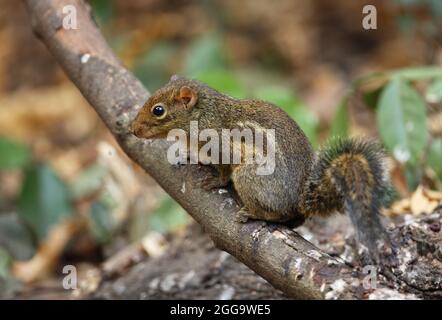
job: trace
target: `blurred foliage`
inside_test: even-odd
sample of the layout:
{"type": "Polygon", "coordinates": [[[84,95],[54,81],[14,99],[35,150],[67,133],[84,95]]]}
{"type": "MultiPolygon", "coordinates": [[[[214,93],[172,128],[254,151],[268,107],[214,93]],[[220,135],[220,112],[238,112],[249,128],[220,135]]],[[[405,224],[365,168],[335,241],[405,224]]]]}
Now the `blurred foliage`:
{"type": "Polygon", "coordinates": [[[53,225],[61,222],[61,220],[72,214],[72,209],[67,186],[49,166],[45,164],[36,164],[26,170],[23,185],[17,202],[19,215],[30,227],[37,237],[39,241],[43,240],[47,235],[53,225]]]}
{"type": "Polygon", "coordinates": [[[378,106],[377,117],[378,124],[381,137],[387,147],[393,154],[397,160],[403,163],[408,163],[415,166],[426,145],[428,137],[427,120],[425,103],[419,95],[410,85],[400,78],[395,78],[386,85],[381,95],[378,106]]]}
{"type": "Polygon", "coordinates": [[[22,168],[26,166],[30,161],[30,153],[28,149],[23,145],[4,137],[0,137],[0,170],[6,170],[11,169],[22,168]]]}
{"type": "Polygon", "coordinates": [[[430,148],[428,156],[428,165],[435,171],[438,176],[438,177],[442,182],[442,138],[438,138],[433,141],[430,147],[430,148]]]}
{"type": "Polygon", "coordinates": [[[171,231],[175,230],[185,225],[190,221],[188,216],[184,209],[174,200],[170,197],[166,196],[161,202],[160,206],[148,217],[149,228],[156,231],[164,234],[171,231]]]}
{"type": "Polygon", "coordinates": [[[186,76],[193,78],[197,78],[202,73],[206,73],[215,70],[227,68],[227,60],[225,54],[225,48],[221,36],[216,33],[210,32],[195,40],[188,49],[184,61],[184,69],[183,71],[186,76]]]}
{"type": "Polygon", "coordinates": [[[366,105],[371,108],[375,110],[377,106],[377,103],[382,92],[382,87],[381,87],[377,89],[363,94],[363,99],[366,105]]]}
{"type": "MultiPolygon", "coordinates": [[[[32,258],[53,227],[64,222],[67,217],[72,217],[75,212],[74,202],[91,201],[86,217],[88,225],[88,231],[98,245],[103,246],[111,243],[114,235],[122,225],[117,225],[116,214],[118,204],[113,196],[113,187],[108,185],[109,169],[99,162],[95,162],[81,170],[77,176],[68,184],[59,176],[48,163],[42,163],[34,160],[28,147],[12,140],[1,138],[0,143],[0,174],[13,170],[21,171],[23,178],[21,182],[21,187],[15,200],[16,212],[4,213],[0,214],[0,293],[3,298],[18,288],[19,283],[10,277],[9,272],[12,260],[27,260],[32,258]]],[[[181,207],[167,195],[160,203],[154,212],[147,214],[143,209],[143,226],[139,229],[137,239],[141,238],[147,232],[153,230],[163,233],[167,233],[182,227],[190,221],[189,217],[181,207]]]]}
{"type": "Polygon", "coordinates": [[[0,249],[0,278],[6,278],[9,274],[9,267],[12,261],[11,257],[10,256],[7,251],[1,248],[0,249]]]}
{"type": "Polygon", "coordinates": [[[110,242],[115,225],[113,218],[112,213],[109,207],[104,203],[99,201],[95,201],[92,205],[88,216],[90,224],[89,224],[92,234],[95,238],[100,244],[105,244],[110,242]]]}
{"type": "Polygon", "coordinates": [[[345,137],[348,135],[349,131],[349,117],[346,98],[344,99],[342,103],[339,105],[337,109],[334,117],[331,124],[330,133],[329,133],[331,137],[345,137]]]}
{"type": "Polygon", "coordinates": [[[90,0],[91,5],[92,7],[92,11],[94,15],[95,19],[100,26],[102,26],[109,22],[112,17],[114,10],[114,1],[112,0],[90,0]]]}
{"type": "Polygon", "coordinates": [[[255,97],[261,100],[268,101],[280,107],[290,115],[298,124],[303,130],[312,144],[315,146],[317,145],[318,131],[318,121],[315,115],[308,110],[294,95],[291,91],[280,87],[267,87],[256,90],[255,97]]]}
{"type": "Polygon", "coordinates": [[[205,83],[221,92],[236,98],[247,98],[247,93],[245,88],[234,73],[229,71],[220,69],[216,69],[216,70],[204,72],[200,72],[195,78],[205,83]]]}
{"type": "Polygon", "coordinates": [[[13,260],[9,253],[5,250],[0,247],[0,299],[11,299],[22,287],[21,283],[10,276],[10,268],[12,264],[13,260]]]}
{"type": "Polygon", "coordinates": [[[21,260],[25,260],[30,259],[34,255],[35,251],[35,244],[31,235],[28,228],[24,224],[18,215],[14,213],[7,213],[0,215],[0,249],[3,247],[14,259],[21,260]]]}
{"type": "Polygon", "coordinates": [[[368,106],[376,108],[377,124],[381,139],[394,158],[404,166],[406,179],[410,190],[414,190],[421,180],[425,167],[431,167],[439,177],[442,169],[441,149],[440,138],[433,141],[429,131],[427,110],[430,103],[440,103],[442,94],[442,87],[441,83],[442,73],[442,68],[437,66],[406,68],[373,74],[355,81],[355,89],[357,90],[368,84],[381,81],[382,85],[365,92],[364,99],[368,106]],[[417,90],[418,85],[427,87],[423,93],[417,90]]]}
{"type": "Polygon", "coordinates": [[[74,199],[80,199],[100,191],[104,179],[107,172],[106,168],[96,162],[83,170],[71,183],[69,187],[71,196],[74,199]]]}
{"type": "Polygon", "coordinates": [[[155,90],[167,83],[170,77],[170,73],[168,69],[174,56],[174,52],[176,51],[176,47],[172,44],[168,42],[159,42],[147,50],[138,57],[135,60],[133,68],[135,74],[145,86],[151,90],[155,90]]]}
{"type": "Polygon", "coordinates": [[[439,0],[394,0],[397,2],[401,5],[405,7],[411,7],[426,6],[430,8],[430,12],[436,17],[442,18],[442,2],[439,0]]]}
{"type": "Polygon", "coordinates": [[[406,33],[410,33],[414,32],[418,30],[421,31],[427,35],[437,37],[439,31],[439,27],[437,23],[442,17],[442,1],[438,0],[394,0],[403,7],[403,13],[397,16],[396,19],[399,27],[402,31],[406,33]],[[417,15],[411,13],[413,10],[418,10],[423,8],[427,8],[428,12],[430,12],[434,19],[429,19],[423,23],[419,23],[417,15]],[[406,11],[411,10],[411,12],[406,11]]]}
{"type": "Polygon", "coordinates": [[[442,77],[435,79],[428,88],[425,94],[425,98],[428,102],[433,103],[441,103],[442,101],[442,77]]]}

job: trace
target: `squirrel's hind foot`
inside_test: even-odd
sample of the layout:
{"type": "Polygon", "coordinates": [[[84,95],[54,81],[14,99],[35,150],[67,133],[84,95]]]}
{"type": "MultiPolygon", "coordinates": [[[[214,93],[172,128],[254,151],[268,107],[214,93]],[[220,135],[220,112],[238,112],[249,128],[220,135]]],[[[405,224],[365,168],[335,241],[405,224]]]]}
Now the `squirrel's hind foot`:
{"type": "Polygon", "coordinates": [[[242,207],[236,214],[235,219],[236,222],[240,223],[244,223],[248,222],[249,219],[253,219],[254,217],[248,210],[246,207],[242,207]]]}

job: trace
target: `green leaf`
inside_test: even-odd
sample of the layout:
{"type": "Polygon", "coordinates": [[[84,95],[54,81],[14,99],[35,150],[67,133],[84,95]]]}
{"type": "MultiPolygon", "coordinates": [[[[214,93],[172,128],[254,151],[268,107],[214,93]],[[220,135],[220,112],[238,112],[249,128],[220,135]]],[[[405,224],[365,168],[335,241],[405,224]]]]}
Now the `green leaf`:
{"type": "Polygon", "coordinates": [[[422,168],[421,166],[411,165],[405,165],[404,172],[409,192],[410,191],[416,190],[416,189],[420,183],[423,172],[422,173],[422,168]]]}
{"type": "Polygon", "coordinates": [[[0,247],[0,299],[10,299],[14,297],[19,291],[22,287],[22,283],[15,279],[10,275],[10,270],[12,263],[12,258],[7,251],[0,247]]]}
{"type": "Polygon", "coordinates": [[[10,213],[6,214],[0,214],[0,246],[4,248],[9,252],[11,256],[18,260],[28,260],[34,255],[35,251],[35,246],[33,242],[32,236],[29,231],[29,230],[18,217],[15,213],[10,213]]]}
{"type": "Polygon", "coordinates": [[[398,25],[399,29],[402,33],[411,33],[416,28],[417,24],[417,22],[416,17],[410,14],[403,14],[395,18],[398,25]]]}
{"type": "Polygon", "coordinates": [[[364,93],[363,95],[363,99],[366,105],[371,108],[374,109],[377,107],[380,95],[382,91],[382,86],[379,88],[369,92],[364,93]]]}
{"type": "Polygon", "coordinates": [[[103,180],[107,172],[107,169],[101,165],[97,164],[94,164],[82,171],[75,180],[71,183],[70,188],[71,197],[74,199],[80,199],[99,191],[102,188],[103,180]]]}
{"type": "Polygon", "coordinates": [[[348,113],[347,100],[345,99],[338,107],[331,125],[330,134],[331,137],[344,137],[348,136],[349,124],[349,117],[348,113]]]}
{"type": "Polygon", "coordinates": [[[438,139],[433,140],[431,144],[428,156],[428,165],[435,171],[438,176],[438,177],[442,182],[442,138],[438,138],[438,139]]]}
{"type": "Polygon", "coordinates": [[[442,67],[436,66],[426,66],[422,67],[416,67],[406,68],[395,70],[390,72],[390,78],[401,78],[404,80],[412,80],[410,81],[421,80],[442,77],[442,67]]]}
{"type": "Polygon", "coordinates": [[[432,83],[427,89],[425,96],[426,100],[431,103],[438,103],[442,102],[442,76],[441,78],[435,79],[432,83]]]}
{"type": "Polygon", "coordinates": [[[107,206],[101,202],[96,202],[92,204],[89,216],[90,220],[90,228],[93,235],[98,242],[102,244],[108,243],[111,239],[114,226],[114,221],[111,212],[107,206]]]}
{"type": "Polygon", "coordinates": [[[298,123],[298,124],[302,130],[303,130],[311,144],[315,147],[317,146],[318,133],[318,129],[319,125],[318,120],[314,114],[310,112],[305,108],[298,107],[288,114],[298,123]]]}
{"type": "Polygon", "coordinates": [[[39,240],[44,239],[53,225],[60,223],[63,219],[71,214],[72,210],[69,198],[68,190],[65,184],[50,167],[44,164],[39,164],[32,167],[27,170],[21,192],[18,201],[18,212],[20,216],[32,229],[39,240]]]}
{"type": "Polygon", "coordinates": [[[131,214],[128,226],[129,241],[133,242],[142,239],[151,229],[149,219],[151,213],[146,208],[145,203],[139,204],[135,204],[131,214]]]}
{"type": "Polygon", "coordinates": [[[256,91],[255,96],[257,99],[270,102],[279,107],[289,114],[290,117],[295,120],[304,132],[309,140],[314,146],[317,144],[318,124],[318,120],[315,115],[308,110],[293,94],[290,90],[280,87],[265,87],[256,91]]]}
{"type": "Polygon", "coordinates": [[[416,164],[417,160],[421,156],[426,144],[428,135],[425,104],[417,92],[410,86],[399,78],[395,78],[386,86],[382,92],[379,103],[377,117],[377,121],[381,137],[386,146],[393,154],[398,161],[405,163],[416,164]]]}
{"type": "Polygon", "coordinates": [[[145,86],[151,90],[155,90],[161,87],[166,83],[167,83],[171,75],[169,71],[172,59],[176,50],[175,46],[168,42],[159,42],[152,47],[135,60],[133,68],[135,74],[145,86]]]}
{"type": "Polygon", "coordinates": [[[431,10],[430,10],[434,17],[438,18],[442,18],[442,2],[439,0],[427,0],[429,3],[431,10]]]}
{"type": "Polygon", "coordinates": [[[237,98],[242,98],[246,97],[246,91],[244,87],[233,73],[225,70],[212,70],[199,73],[196,78],[217,90],[223,93],[231,96],[237,98]]]}
{"type": "Polygon", "coordinates": [[[7,251],[0,247],[0,278],[7,278],[9,275],[9,270],[12,262],[12,258],[11,257],[8,253],[7,251]]]}
{"type": "Polygon", "coordinates": [[[367,84],[368,83],[383,81],[390,81],[396,78],[400,78],[403,80],[415,81],[418,80],[425,80],[435,78],[442,78],[442,67],[435,65],[434,66],[412,67],[386,71],[382,72],[376,72],[360,78],[356,79],[353,83],[353,88],[357,88],[367,84]]]}
{"type": "Polygon", "coordinates": [[[151,229],[162,233],[166,233],[177,229],[185,225],[190,221],[186,212],[171,198],[167,196],[161,203],[159,208],[152,213],[149,217],[149,224],[151,229]]]}
{"type": "Polygon", "coordinates": [[[129,46],[131,42],[131,38],[129,34],[125,33],[121,34],[114,34],[111,36],[106,38],[112,50],[112,51],[116,53],[116,55],[120,56],[124,55],[125,49],[129,46]]]}
{"type": "Polygon", "coordinates": [[[22,168],[26,166],[31,161],[31,156],[30,152],[26,146],[13,141],[7,138],[1,137],[0,140],[0,170],[14,169],[18,168],[22,168]]]}
{"type": "Polygon", "coordinates": [[[12,259],[10,255],[9,255],[7,251],[0,247],[0,299],[10,299],[14,298],[17,294],[23,287],[22,283],[17,280],[10,275],[10,270],[12,263],[12,259]]]}
{"type": "Polygon", "coordinates": [[[399,4],[403,6],[407,6],[409,7],[418,5],[422,0],[397,0],[395,1],[399,3],[399,4]]]}
{"type": "Polygon", "coordinates": [[[109,22],[113,14],[113,7],[114,5],[113,0],[91,0],[91,2],[92,10],[96,19],[98,24],[101,26],[109,22]]]}
{"type": "Polygon", "coordinates": [[[193,42],[187,52],[184,63],[184,74],[192,78],[196,78],[200,73],[226,68],[226,59],[224,53],[224,44],[219,34],[210,32],[199,38],[193,42]]]}
{"type": "Polygon", "coordinates": [[[271,86],[267,87],[259,88],[255,93],[255,97],[260,100],[266,101],[274,104],[278,106],[287,112],[294,108],[298,108],[301,104],[299,100],[295,97],[291,91],[285,88],[281,87],[274,87],[271,86]]]}

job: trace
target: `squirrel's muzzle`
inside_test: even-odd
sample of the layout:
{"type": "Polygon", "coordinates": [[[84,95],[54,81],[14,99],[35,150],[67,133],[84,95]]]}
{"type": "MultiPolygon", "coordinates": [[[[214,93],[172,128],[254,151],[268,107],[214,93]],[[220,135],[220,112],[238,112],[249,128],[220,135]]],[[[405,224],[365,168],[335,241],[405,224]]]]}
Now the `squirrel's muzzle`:
{"type": "Polygon", "coordinates": [[[134,121],[129,128],[129,133],[134,135],[139,138],[151,139],[152,138],[161,138],[166,135],[162,134],[162,132],[158,132],[151,127],[149,127],[144,123],[139,124],[135,121],[134,121]]]}

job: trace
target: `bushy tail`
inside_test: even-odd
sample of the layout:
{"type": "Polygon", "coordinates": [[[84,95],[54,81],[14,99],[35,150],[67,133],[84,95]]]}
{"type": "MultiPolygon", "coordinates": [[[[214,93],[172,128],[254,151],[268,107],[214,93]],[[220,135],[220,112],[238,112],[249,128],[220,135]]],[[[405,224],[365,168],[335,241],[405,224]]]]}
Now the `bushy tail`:
{"type": "Polygon", "coordinates": [[[328,215],[334,212],[344,212],[348,213],[357,231],[358,241],[370,250],[378,252],[380,247],[385,244],[390,244],[387,236],[380,222],[379,211],[382,205],[388,198],[390,185],[385,166],[385,155],[381,146],[374,142],[357,139],[339,139],[332,142],[330,146],[321,151],[311,169],[311,173],[304,187],[299,210],[306,217],[314,215],[328,215]]]}

